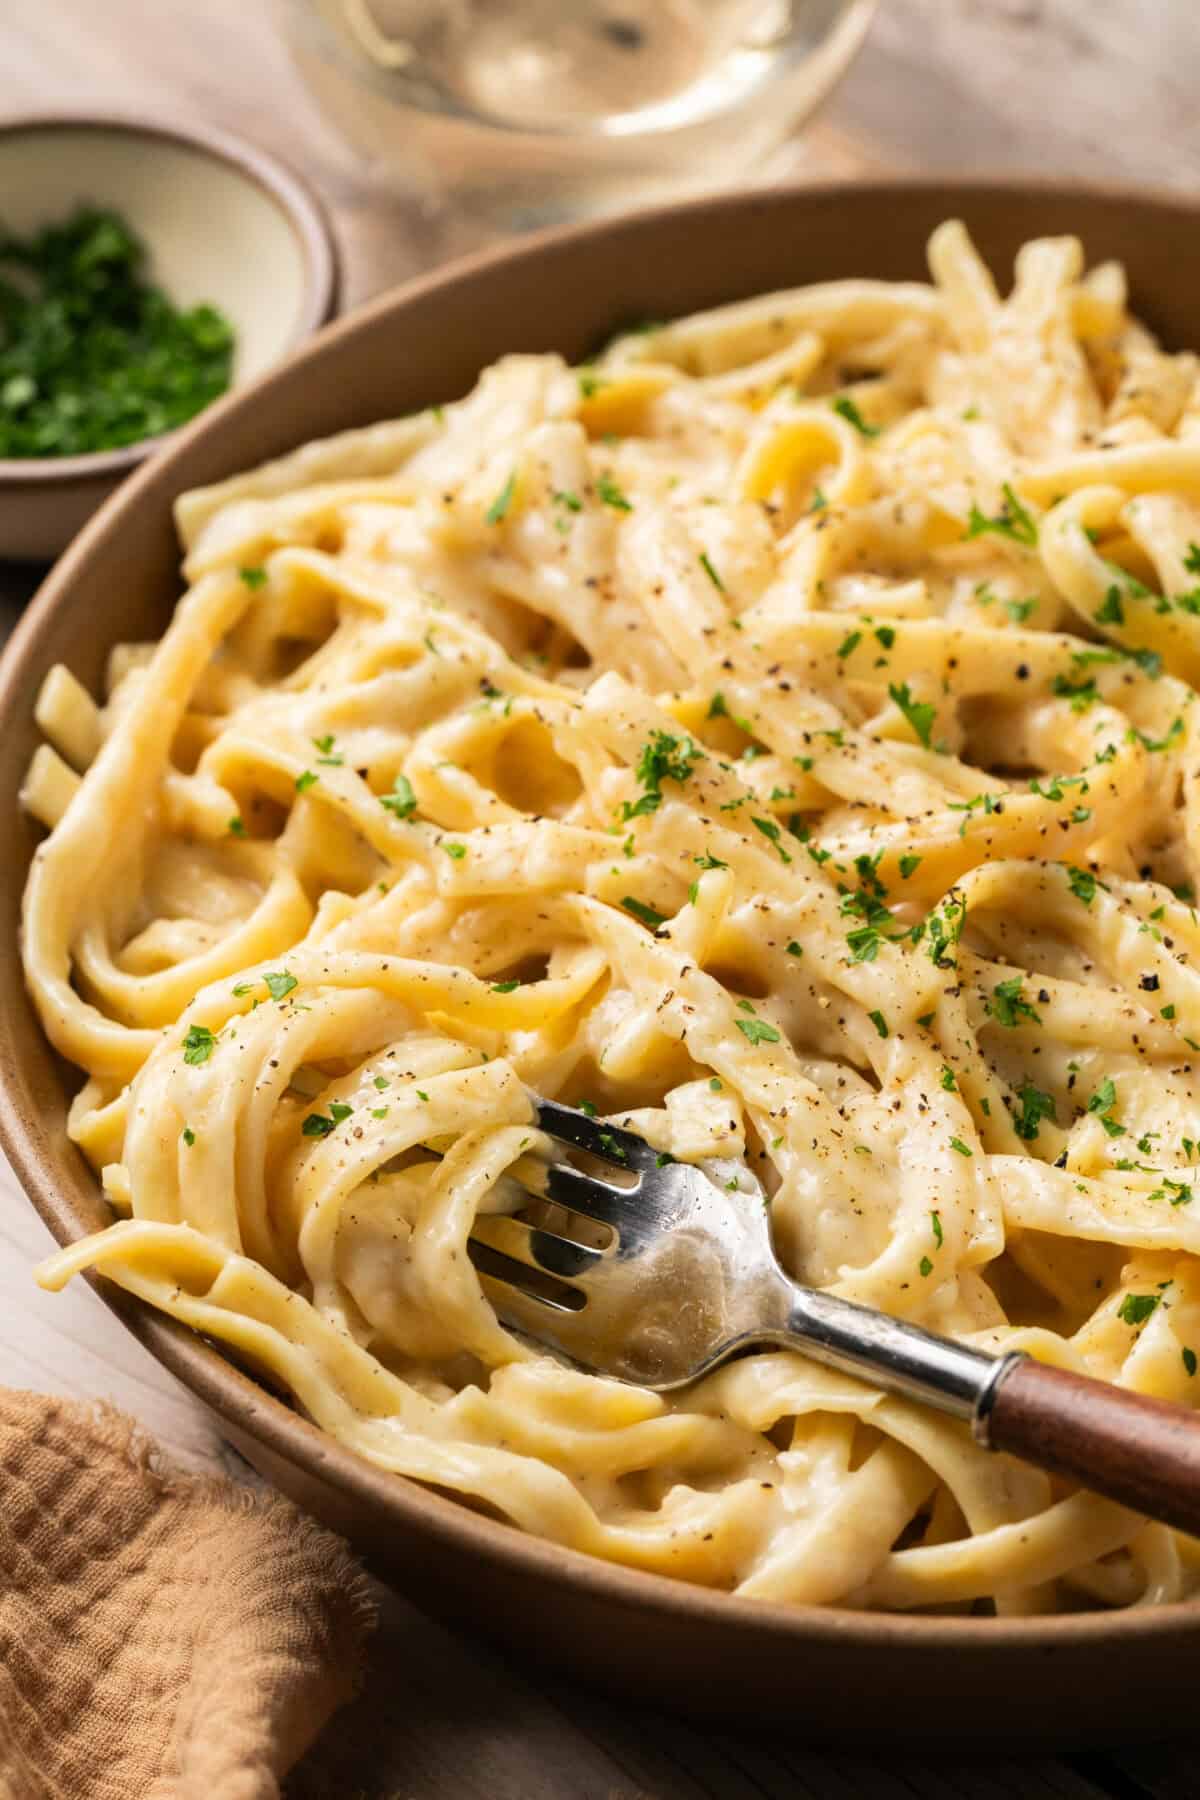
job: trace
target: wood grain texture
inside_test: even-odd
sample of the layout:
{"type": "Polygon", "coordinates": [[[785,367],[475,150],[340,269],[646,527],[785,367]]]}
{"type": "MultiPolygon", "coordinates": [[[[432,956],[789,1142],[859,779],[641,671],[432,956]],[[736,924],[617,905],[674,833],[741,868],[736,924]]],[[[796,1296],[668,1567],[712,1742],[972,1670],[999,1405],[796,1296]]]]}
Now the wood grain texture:
{"type": "MultiPolygon", "coordinates": [[[[494,1654],[428,1623],[399,1597],[380,1589],[381,1621],[364,1694],[335,1720],[289,1783],[290,1800],[735,1800],[1005,1800],[1188,1799],[1197,1792],[1193,1755],[1170,1748],[1062,1759],[941,1763],[905,1757],[872,1764],[846,1756],[820,1756],[793,1745],[710,1732],[524,1675],[494,1654]]],[[[1013,170],[1192,186],[1200,179],[1200,135],[1195,112],[1200,46],[1195,0],[883,0],[874,29],[848,80],[803,136],[776,158],[772,172],[820,177],[919,170],[1013,170]]],[[[293,162],[317,189],[332,212],[343,258],[347,305],[483,240],[446,209],[397,197],[381,170],[358,163],[313,110],[281,44],[274,0],[41,0],[39,7],[0,6],[0,110],[10,114],[54,105],[133,107],[225,126],[293,162]]],[[[29,1268],[51,1244],[6,1167],[0,1166],[0,1378],[14,1385],[112,1399],[134,1413],[185,1466],[246,1473],[199,1405],[136,1344],[82,1282],[51,1298],[34,1287],[29,1268]]],[[[0,567],[0,631],[9,629],[40,572],[0,567]]],[[[937,1740],[937,1695],[929,1696],[930,1737],[937,1740]]]]}
{"type": "Polygon", "coordinates": [[[1184,1409],[1025,1358],[1001,1378],[987,1425],[992,1448],[1006,1451],[1191,1534],[1200,1534],[1200,1417],[1184,1409]]]}

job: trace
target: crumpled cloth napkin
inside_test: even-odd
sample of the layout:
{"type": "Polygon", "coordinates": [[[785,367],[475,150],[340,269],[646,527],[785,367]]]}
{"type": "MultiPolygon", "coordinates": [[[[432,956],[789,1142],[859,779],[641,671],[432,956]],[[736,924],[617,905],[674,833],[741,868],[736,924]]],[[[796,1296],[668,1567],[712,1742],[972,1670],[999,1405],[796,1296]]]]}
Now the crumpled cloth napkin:
{"type": "Polygon", "coordinates": [[[367,1582],[345,1545],[286,1501],[220,1480],[171,1474],[134,1423],[111,1409],[0,1388],[0,1800],[278,1800],[280,1780],[355,1686],[374,1612],[367,1582]]]}

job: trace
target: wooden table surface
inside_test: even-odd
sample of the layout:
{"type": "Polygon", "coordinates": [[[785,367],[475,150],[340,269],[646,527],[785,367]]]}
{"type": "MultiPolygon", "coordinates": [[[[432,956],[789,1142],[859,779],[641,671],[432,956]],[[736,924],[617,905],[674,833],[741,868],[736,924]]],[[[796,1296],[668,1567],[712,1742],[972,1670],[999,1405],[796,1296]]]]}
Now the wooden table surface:
{"type": "MultiPolygon", "coordinates": [[[[424,1620],[399,1597],[380,1590],[381,1618],[364,1695],[337,1717],[287,1785],[290,1800],[697,1800],[851,1800],[936,1799],[1189,1800],[1200,1791],[1191,1752],[1178,1746],[1016,1761],[990,1754],[971,1763],[819,1754],[791,1744],[713,1732],[597,1699],[565,1682],[552,1686],[424,1620]]],[[[886,0],[852,74],[788,155],[803,175],[1006,169],[1156,183],[1194,190],[1200,177],[1200,7],[1195,0],[886,0]]],[[[59,105],[133,106],[222,125],[290,158],[322,193],[337,225],[348,305],[471,244],[459,220],[396,199],[381,172],[361,165],[320,120],[289,65],[271,0],[41,0],[37,7],[0,6],[0,115],[59,105]]],[[[51,1242],[0,1161],[0,1372],[8,1385],[110,1398],[137,1416],[185,1466],[245,1473],[199,1406],[131,1340],[82,1282],[53,1299],[33,1287],[28,1268],[51,1242]]],[[[0,626],[10,626],[41,571],[0,565],[0,626]]]]}

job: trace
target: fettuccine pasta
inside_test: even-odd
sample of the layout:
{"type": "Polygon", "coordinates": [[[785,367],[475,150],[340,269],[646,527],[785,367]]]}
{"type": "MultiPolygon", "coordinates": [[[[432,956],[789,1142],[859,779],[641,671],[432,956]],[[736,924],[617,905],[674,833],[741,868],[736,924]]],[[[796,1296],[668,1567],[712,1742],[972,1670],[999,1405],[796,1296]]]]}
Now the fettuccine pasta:
{"type": "Polygon", "coordinates": [[[234,1351],[334,1437],[380,1467],[448,1489],[537,1535],[625,1564],[776,1601],[1012,1613],[1177,1600],[1198,1586],[1195,1543],[972,1443],[966,1427],[776,1348],[735,1360],[683,1392],[662,1396],[581,1373],[509,1330],[467,1250],[476,1221],[520,1206],[522,1169],[547,1148],[532,1123],[531,1092],[595,1109],[677,1159],[740,1158],[764,1185],[778,1253],[793,1276],[990,1349],[1013,1349],[1184,1404],[1200,1398],[1200,929],[1192,898],[1200,862],[1200,389],[1194,356],[1165,354],[1130,314],[1120,268],[1085,268],[1075,239],[1029,243],[1004,300],[956,222],[931,239],[932,285],[845,281],[779,293],[623,336],[584,369],[550,355],[505,357],[458,404],[334,438],[178,502],[188,588],[161,643],[115,648],[101,706],[61,667],[45,683],[25,803],[50,829],[28,878],[23,931],[28,982],[50,1040],[85,1073],[69,1130],[101,1176],[116,1222],[42,1266],[48,1287],[90,1267],[234,1351]]]}

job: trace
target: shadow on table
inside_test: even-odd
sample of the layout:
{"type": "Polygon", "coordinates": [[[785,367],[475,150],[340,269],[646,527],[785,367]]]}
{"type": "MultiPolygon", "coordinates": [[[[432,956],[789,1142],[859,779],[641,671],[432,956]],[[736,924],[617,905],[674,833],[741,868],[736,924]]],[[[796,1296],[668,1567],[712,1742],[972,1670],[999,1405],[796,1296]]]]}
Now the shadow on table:
{"type": "MultiPolygon", "coordinates": [[[[1200,1791],[1193,1752],[1182,1748],[1004,1760],[991,1756],[925,1760],[909,1753],[875,1760],[815,1750],[760,1735],[705,1730],[685,1721],[590,1694],[569,1682],[555,1683],[429,1621],[396,1595],[379,1586],[380,1625],[372,1641],[366,1682],[356,1701],[338,1713],[286,1786],[286,1800],[914,1800],[1193,1800],[1200,1791]]],[[[938,1737],[938,1699],[929,1694],[930,1749],[938,1737]]]]}

